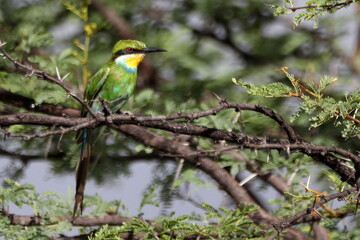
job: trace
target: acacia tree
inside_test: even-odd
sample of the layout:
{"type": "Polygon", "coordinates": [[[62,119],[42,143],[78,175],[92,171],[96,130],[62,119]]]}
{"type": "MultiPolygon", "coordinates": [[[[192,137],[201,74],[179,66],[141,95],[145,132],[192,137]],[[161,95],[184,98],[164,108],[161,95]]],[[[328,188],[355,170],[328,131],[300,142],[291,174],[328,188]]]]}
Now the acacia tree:
{"type": "Polygon", "coordinates": [[[30,1],[26,3],[2,0],[2,13],[0,50],[2,55],[0,70],[0,123],[4,140],[1,145],[0,153],[24,164],[19,168],[9,172],[0,193],[2,205],[1,215],[1,236],[11,239],[240,239],[254,238],[274,239],[279,236],[286,239],[355,239],[359,233],[356,227],[343,230],[336,225],[350,215],[356,225],[357,187],[360,158],[358,154],[359,122],[358,108],[360,97],[357,91],[352,91],[343,96],[338,89],[331,89],[332,83],[356,78],[359,70],[356,60],[358,51],[351,57],[347,56],[336,47],[336,30],[329,31],[332,21],[316,30],[299,26],[300,22],[352,5],[353,1],[308,1],[306,5],[295,6],[291,1],[284,1],[283,5],[266,5],[261,1],[246,1],[240,4],[236,0],[224,3],[208,0],[173,3],[165,1],[118,3],[111,1],[30,1]],[[140,205],[157,204],[157,199],[168,206],[174,198],[184,198],[183,185],[188,182],[205,184],[205,180],[195,175],[196,171],[204,172],[227,194],[234,207],[226,208],[192,201],[207,211],[204,216],[177,215],[173,213],[152,220],[123,215],[119,210],[123,205],[122,201],[104,202],[96,197],[86,196],[85,201],[87,215],[71,219],[71,204],[52,193],[38,194],[32,185],[16,183],[27,163],[45,153],[57,172],[74,171],[79,150],[74,139],[75,132],[84,128],[98,128],[106,126],[94,147],[92,176],[100,182],[128,170],[128,166],[137,159],[152,159],[161,163],[166,160],[178,162],[177,170],[162,173],[162,177],[145,192],[140,205]],[[134,113],[130,115],[113,114],[109,116],[99,115],[89,118],[80,118],[79,107],[87,104],[82,97],[82,91],[89,76],[105,62],[111,45],[119,38],[141,39],[149,45],[159,46],[168,50],[168,55],[145,61],[140,70],[138,91],[126,107],[134,113]],[[267,204],[258,198],[270,198],[249,186],[256,181],[266,187],[275,189],[278,195],[271,200],[280,206],[270,211],[267,204]],[[285,18],[273,18],[272,7],[278,15],[303,10],[294,18],[298,31],[293,33],[285,18]],[[34,211],[34,216],[16,215],[11,210],[12,203],[18,206],[29,205],[34,211]],[[336,76],[325,68],[335,61],[341,61],[344,70],[336,76]],[[74,227],[82,228],[82,235],[70,237],[60,235],[74,227]],[[270,28],[283,24],[289,28],[281,34],[274,34],[270,28]],[[312,178],[321,183],[321,190],[312,189],[312,178]],[[297,110],[293,111],[292,99],[296,99],[297,110]],[[340,202],[337,206],[328,205],[336,200],[340,202]],[[60,36],[73,30],[72,36],[60,36]],[[245,179],[243,173],[251,173],[245,179]]]}

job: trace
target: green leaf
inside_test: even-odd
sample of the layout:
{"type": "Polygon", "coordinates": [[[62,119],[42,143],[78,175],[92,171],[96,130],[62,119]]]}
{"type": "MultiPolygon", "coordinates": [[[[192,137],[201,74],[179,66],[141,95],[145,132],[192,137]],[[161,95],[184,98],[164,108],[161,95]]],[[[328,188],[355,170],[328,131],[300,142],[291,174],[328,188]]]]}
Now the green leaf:
{"type": "Polygon", "coordinates": [[[254,95],[266,97],[284,97],[289,96],[290,91],[291,93],[291,88],[284,84],[278,82],[267,84],[269,85],[262,85],[258,86],[248,83],[243,82],[240,80],[236,81],[235,82],[233,78],[233,82],[238,85],[242,86],[248,89],[248,93],[252,95],[254,95]]]}
{"type": "Polygon", "coordinates": [[[158,199],[156,199],[157,197],[156,188],[157,190],[157,186],[158,185],[154,184],[149,187],[148,187],[146,191],[144,192],[143,197],[140,203],[138,212],[141,213],[144,206],[146,205],[150,205],[158,207],[160,203],[158,199]]]}

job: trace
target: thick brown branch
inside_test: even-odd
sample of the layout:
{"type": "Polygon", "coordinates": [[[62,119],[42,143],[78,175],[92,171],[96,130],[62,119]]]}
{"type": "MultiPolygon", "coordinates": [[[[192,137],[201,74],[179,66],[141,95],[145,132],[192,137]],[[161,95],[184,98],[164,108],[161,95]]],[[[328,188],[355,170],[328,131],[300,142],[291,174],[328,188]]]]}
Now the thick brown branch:
{"type": "MultiPolygon", "coordinates": [[[[181,154],[187,162],[202,170],[215,180],[220,185],[223,190],[229,194],[236,204],[249,203],[255,203],[254,201],[243,187],[239,186],[239,183],[223,168],[218,164],[209,158],[197,155],[195,151],[188,146],[173,140],[171,140],[163,136],[138,126],[121,125],[121,126],[112,125],[113,128],[117,129],[144,144],[158,150],[174,154],[181,154]]],[[[272,224],[280,220],[275,217],[270,215],[264,210],[260,208],[260,209],[249,214],[252,220],[257,224],[261,223],[272,224]]],[[[296,230],[292,229],[286,234],[289,236],[283,236],[287,239],[306,239],[296,230]]]]}
{"type": "MultiPolygon", "coordinates": [[[[184,113],[165,116],[133,116],[115,115],[111,117],[114,124],[109,123],[107,118],[101,115],[96,118],[70,118],[25,114],[19,114],[4,116],[0,116],[0,124],[17,124],[32,123],[42,125],[54,125],[70,127],[70,131],[79,129],[82,127],[94,127],[101,124],[107,124],[114,128],[123,132],[144,144],[166,153],[177,154],[182,156],[190,163],[199,168],[217,181],[224,191],[228,193],[235,202],[239,204],[243,202],[254,203],[254,201],[249,195],[246,190],[239,186],[237,181],[232,178],[227,171],[207,157],[200,154],[189,147],[154,133],[142,127],[136,125],[141,125],[154,128],[163,129],[176,133],[188,134],[207,137],[216,140],[226,140],[238,144],[239,148],[262,149],[276,149],[289,151],[300,151],[318,158],[324,157],[324,159],[335,158],[344,169],[353,174],[353,170],[341,162],[334,156],[330,153],[335,152],[346,157],[357,159],[351,153],[344,150],[332,147],[317,146],[302,141],[293,143],[286,139],[269,139],[260,137],[250,136],[244,134],[209,128],[189,123],[184,123],[172,122],[167,119],[175,120],[179,118],[192,119],[218,113],[217,111],[231,107],[228,103],[221,105],[216,108],[196,113],[184,113]],[[117,124],[128,124],[130,123],[134,125],[114,125],[117,124]]],[[[250,215],[254,222],[268,224],[278,220],[262,209],[250,215]]],[[[259,109],[259,107],[242,105],[242,107],[250,108],[254,110],[259,109]]],[[[238,110],[240,105],[233,105],[238,110]]],[[[272,115],[265,111],[264,115],[272,115]]],[[[354,181],[353,177],[350,178],[354,181]]]]}
{"type": "MultiPolygon", "coordinates": [[[[224,140],[237,143],[241,147],[252,149],[274,149],[294,151],[302,151],[308,154],[320,154],[324,155],[330,152],[341,155],[351,160],[356,163],[360,163],[360,158],[348,151],[335,147],[317,146],[306,142],[298,143],[293,143],[286,139],[274,139],[252,136],[245,134],[216,129],[189,123],[182,123],[167,121],[169,119],[176,119],[175,115],[145,116],[113,115],[110,123],[106,117],[98,114],[96,119],[88,118],[76,118],[78,119],[51,116],[27,114],[28,113],[17,113],[19,114],[6,115],[0,116],[0,125],[28,124],[41,125],[53,126],[53,125],[69,127],[75,127],[69,131],[75,131],[87,127],[95,127],[102,124],[132,124],[170,131],[174,133],[201,136],[210,138],[216,140],[224,140]],[[158,119],[166,119],[161,121],[158,119]]],[[[200,114],[193,113],[189,114],[176,114],[178,118],[183,118],[188,115],[196,118],[207,115],[214,114],[212,110],[205,113],[200,111],[200,114]]],[[[54,131],[54,134],[60,134],[65,132],[58,131],[54,131]]],[[[257,109],[256,104],[254,109],[257,109]]]]}
{"type": "Polygon", "coordinates": [[[58,105],[43,103],[36,105],[34,100],[23,96],[18,94],[13,93],[4,89],[0,89],[0,101],[14,106],[24,108],[30,111],[44,113],[52,115],[74,117],[79,115],[79,111],[77,109],[65,107],[58,105]]]}
{"type": "MultiPolygon", "coordinates": [[[[109,225],[120,226],[124,224],[133,220],[133,218],[116,215],[96,216],[80,216],[75,219],[75,221],[71,221],[73,220],[72,216],[61,216],[53,217],[52,221],[48,218],[37,216],[27,216],[11,214],[5,214],[11,223],[9,224],[25,226],[30,226],[49,225],[56,224],[61,221],[67,221],[71,222],[75,226],[87,227],[105,225],[109,225]]],[[[141,240],[144,235],[143,233],[133,234],[126,233],[119,236],[123,239],[127,239],[132,240],[137,239],[141,240]]],[[[61,239],[65,240],[74,239],[88,239],[89,235],[83,235],[72,237],[67,237],[53,238],[58,240],[61,239]]],[[[198,235],[193,234],[184,237],[183,239],[208,239],[208,236],[198,235]]],[[[182,231],[175,231],[172,232],[167,233],[175,238],[182,231]]],[[[147,222],[152,224],[155,221],[141,219],[141,221],[147,222]]],[[[158,231],[162,231],[161,227],[155,226],[158,231]]],[[[215,232],[213,235],[214,238],[218,237],[215,232]]]]}
{"type": "Polygon", "coordinates": [[[106,224],[111,225],[116,225],[118,226],[133,219],[129,217],[125,217],[117,215],[95,216],[79,216],[73,221],[72,216],[61,216],[55,217],[55,222],[45,218],[38,216],[26,216],[11,214],[6,214],[9,220],[10,220],[10,224],[26,226],[40,225],[47,224],[54,224],[60,221],[67,221],[72,222],[72,225],[77,226],[97,226],[106,224]]]}
{"type": "MultiPolygon", "coordinates": [[[[218,109],[216,107],[212,109],[196,113],[186,113],[164,116],[142,116],[112,115],[112,122],[115,124],[131,124],[160,129],[180,134],[193,135],[206,137],[215,140],[224,140],[236,143],[240,148],[255,149],[276,149],[291,152],[295,152],[299,151],[311,156],[316,159],[324,163],[337,171],[343,170],[339,172],[343,179],[347,177],[347,182],[354,185],[354,170],[350,168],[340,161],[331,153],[340,155],[352,161],[355,165],[360,163],[360,158],[354,154],[343,149],[335,147],[319,146],[304,142],[293,143],[286,139],[272,139],[247,135],[245,134],[210,128],[189,123],[180,123],[157,119],[195,118],[212,114],[216,114],[218,109]]],[[[98,115],[96,119],[86,118],[69,119],[69,118],[38,115],[24,114],[7,115],[0,116],[0,125],[27,124],[70,127],[71,128],[58,130],[32,135],[26,135],[18,134],[16,135],[27,139],[42,136],[47,136],[51,134],[63,134],[71,131],[75,131],[87,127],[94,127],[104,124],[111,124],[105,116],[98,115]]],[[[251,108],[255,110],[263,109],[256,105],[239,105],[234,106],[249,109],[251,108]]],[[[221,105],[219,110],[227,108],[221,105]]],[[[295,140],[297,136],[290,133],[295,140]]],[[[266,112],[263,114],[272,114],[266,112]]],[[[287,128],[291,131],[293,129],[287,128]]]]}
{"type": "MultiPolygon", "coordinates": [[[[256,105],[229,103],[222,101],[219,106],[203,111],[192,113],[179,113],[167,115],[153,116],[138,116],[116,115],[111,116],[111,123],[107,117],[99,115],[95,118],[71,118],[26,114],[16,114],[0,116],[0,125],[23,124],[30,124],[55,126],[63,126],[68,128],[45,133],[42,135],[57,134],[73,131],[86,127],[95,127],[99,125],[106,124],[127,134],[146,145],[163,152],[181,156],[190,163],[199,168],[208,174],[219,183],[219,184],[232,198],[238,204],[242,202],[255,203],[245,189],[239,187],[237,182],[230,176],[228,172],[203,154],[207,152],[195,151],[189,147],[154,133],[144,128],[135,125],[166,130],[171,132],[192,135],[201,136],[217,140],[223,140],[236,143],[238,148],[259,149],[275,149],[284,150],[289,152],[298,151],[305,153],[322,162],[334,169],[342,176],[342,180],[354,184],[355,180],[354,175],[354,170],[337,158],[332,153],[338,154],[350,159],[355,163],[359,162],[358,157],[350,152],[335,147],[317,146],[306,142],[296,135],[293,130],[283,119],[267,108],[256,105]],[[218,112],[230,108],[241,110],[247,110],[256,111],[270,117],[282,126],[292,140],[282,139],[272,139],[261,137],[251,136],[239,133],[205,127],[190,123],[186,123],[172,122],[171,120],[185,119],[190,121],[199,118],[211,115],[216,115],[218,112]],[[133,125],[120,125],[122,124],[135,124],[133,125]]],[[[262,209],[250,215],[254,222],[263,223],[270,223],[278,220],[262,209]]],[[[298,217],[294,222],[299,221],[298,217]]]]}
{"type": "MultiPolygon", "coordinates": [[[[238,182],[235,181],[228,172],[215,162],[206,157],[199,157],[198,154],[189,147],[173,140],[168,139],[163,136],[150,131],[142,127],[136,126],[121,125],[121,126],[112,125],[113,129],[117,129],[148,146],[152,147],[160,151],[170,153],[181,154],[186,160],[186,161],[199,168],[216,180],[223,189],[223,190],[227,192],[237,204],[245,202],[250,203],[255,203],[243,188],[238,186],[238,182]]],[[[263,222],[264,220],[271,221],[276,220],[270,215],[260,209],[259,212],[262,217],[257,221],[263,222]]]]}

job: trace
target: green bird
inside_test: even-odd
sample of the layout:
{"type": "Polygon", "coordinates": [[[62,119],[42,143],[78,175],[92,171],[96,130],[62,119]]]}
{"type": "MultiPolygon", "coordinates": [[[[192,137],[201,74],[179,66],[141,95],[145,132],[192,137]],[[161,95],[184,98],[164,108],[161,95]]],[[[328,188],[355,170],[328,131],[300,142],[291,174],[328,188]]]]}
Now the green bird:
{"type": "MultiPolygon", "coordinates": [[[[84,92],[84,98],[86,102],[90,107],[94,113],[107,113],[108,110],[112,113],[117,113],[129,98],[133,92],[136,85],[137,75],[137,68],[139,64],[143,59],[147,53],[158,52],[166,52],[166,50],[158,48],[148,47],[142,42],[134,40],[120,40],[115,45],[112,51],[112,58],[90,78],[84,92]],[[108,108],[104,109],[104,101],[108,108]]],[[[90,142],[91,136],[90,129],[84,129],[77,133],[78,143],[81,143],[81,149],[80,158],[77,166],[76,175],[76,186],[75,201],[73,211],[73,219],[79,207],[82,215],[83,207],[83,199],[87,174],[91,150],[91,146],[90,142]]],[[[91,116],[85,107],[82,107],[81,117],[89,117],[91,116]]]]}

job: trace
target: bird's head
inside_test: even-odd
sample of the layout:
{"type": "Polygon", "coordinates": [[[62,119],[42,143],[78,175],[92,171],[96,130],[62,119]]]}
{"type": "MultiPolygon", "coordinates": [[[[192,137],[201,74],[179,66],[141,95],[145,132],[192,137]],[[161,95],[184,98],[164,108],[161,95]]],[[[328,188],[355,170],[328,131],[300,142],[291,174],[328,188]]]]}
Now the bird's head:
{"type": "Polygon", "coordinates": [[[145,55],[145,54],[155,52],[166,52],[166,50],[158,48],[150,47],[146,47],[146,45],[142,42],[134,40],[119,40],[115,45],[112,52],[113,56],[112,57],[116,64],[119,64],[123,66],[128,70],[131,71],[135,71],[140,62],[142,61],[145,55]]]}

